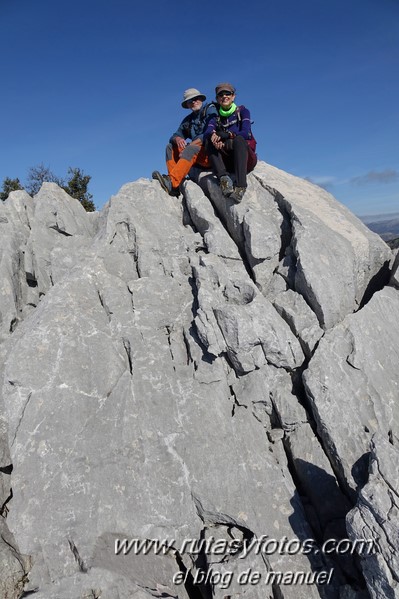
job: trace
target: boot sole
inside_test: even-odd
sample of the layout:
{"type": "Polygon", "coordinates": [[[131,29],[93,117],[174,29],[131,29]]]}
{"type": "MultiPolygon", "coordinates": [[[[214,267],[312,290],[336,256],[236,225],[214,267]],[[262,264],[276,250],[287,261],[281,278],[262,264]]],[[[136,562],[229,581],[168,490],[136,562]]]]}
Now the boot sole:
{"type": "Polygon", "coordinates": [[[155,171],[152,173],[152,177],[155,181],[156,179],[160,184],[163,190],[168,194],[170,193],[170,191],[168,187],[165,183],[163,176],[159,171],[155,171]]]}

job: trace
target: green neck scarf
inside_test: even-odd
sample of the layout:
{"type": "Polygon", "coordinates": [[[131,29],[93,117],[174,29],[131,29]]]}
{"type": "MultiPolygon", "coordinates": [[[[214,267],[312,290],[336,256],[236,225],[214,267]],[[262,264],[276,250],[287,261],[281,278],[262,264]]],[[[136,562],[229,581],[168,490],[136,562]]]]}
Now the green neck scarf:
{"type": "Polygon", "coordinates": [[[234,113],[234,112],[237,108],[236,104],[233,102],[229,109],[227,111],[225,110],[221,107],[219,107],[219,114],[223,117],[227,117],[234,113]]]}

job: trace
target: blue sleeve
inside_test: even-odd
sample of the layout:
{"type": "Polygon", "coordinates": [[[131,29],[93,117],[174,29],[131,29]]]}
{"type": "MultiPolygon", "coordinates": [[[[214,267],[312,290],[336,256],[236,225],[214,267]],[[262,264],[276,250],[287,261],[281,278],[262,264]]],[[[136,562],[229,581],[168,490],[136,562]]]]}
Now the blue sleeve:
{"type": "Polygon", "coordinates": [[[172,134],[172,135],[169,140],[169,143],[173,143],[174,138],[176,137],[180,137],[184,139],[188,139],[188,134],[187,136],[188,131],[187,122],[190,117],[190,115],[188,115],[188,116],[184,118],[182,122],[180,124],[176,132],[172,134]]]}

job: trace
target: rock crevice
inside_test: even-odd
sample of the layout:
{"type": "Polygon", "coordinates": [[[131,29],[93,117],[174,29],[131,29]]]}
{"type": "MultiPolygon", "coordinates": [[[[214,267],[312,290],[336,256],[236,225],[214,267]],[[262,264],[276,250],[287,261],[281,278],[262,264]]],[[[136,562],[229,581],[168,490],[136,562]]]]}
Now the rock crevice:
{"type": "Polygon", "coordinates": [[[25,192],[14,192],[0,207],[0,494],[2,539],[0,547],[0,592],[16,599],[24,592],[44,599],[88,597],[123,599],[163,596],[184,598],[363,599],[395,596],[395,563],[389,553],[398,549],[391,527],[382,530],[387,541],[373,557],[322,551],[324,542],[360,538],[368,529],[373,537],[396,515],[396,472],[385,470],[386,441],[395,452],[397,443],[397,337],[398,289],[387,286],[387,264],[394,264],[389,248],[331,196],[315,186],[264,163],[258,163],[241,205],[225,199],[209,173],[184,184],[183,202],[164,193],[157,183],[142,179],[124,186],[99,214],[89,216],[78,203],[53,184],[45,184],[33,200],[25,192]],[[125,539],[170,541],[175,555],[152,551],[115,554],[115,542],[125,539]],[[331,573],[329,584],[289,585],[269,573],[331,573]],[[250,568],[261,576],[258,585],[239,584],[239,576],[250,568]],[[379,459],[372,441],[378,432],[384,449],[379,459]],[[297,544],[297,552],[280,548],[284,540],[297,544]],[[376,499],[370,496],[375,483],[383,489],[376,499]],[[303,551],[306,540],[312,540],[313,551],[303,551]],[[177,584],[176,572],[184,576],[184,584],[177,584]],[[277,544],[268,552],[266,541],[277,544]]]}

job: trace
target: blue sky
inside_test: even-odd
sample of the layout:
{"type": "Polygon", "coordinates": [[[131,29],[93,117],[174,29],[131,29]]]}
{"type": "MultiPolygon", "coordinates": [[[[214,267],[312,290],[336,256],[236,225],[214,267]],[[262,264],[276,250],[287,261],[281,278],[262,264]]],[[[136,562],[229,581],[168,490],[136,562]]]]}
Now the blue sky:
{"type": "Polygon", "coordinates": [[[154,169],[164,171],[164,148],[168,139],[186,113],[180,105],[184,88],[195,87],[212,100],[216,83],[229,80],[237,87],[237,102],[251,109],[259,158],[286,171],[322,185],[358,215],[399,212],[399,0],[231,0],[223,3],[207,2],[108,0],[0,0],[0,67],[1,77],[0,110],[1,126],[0,183],[6,177],[25,179],[29,168],[42,163],[62,178],[70,166],[80,168],[93,177],[89,188],[99,209],[126,182],[149,176],[154,169]]]}

